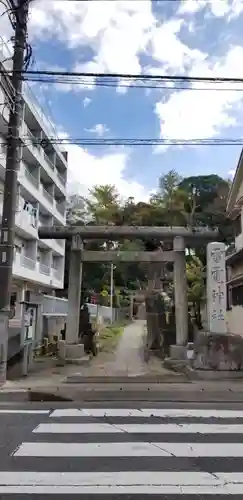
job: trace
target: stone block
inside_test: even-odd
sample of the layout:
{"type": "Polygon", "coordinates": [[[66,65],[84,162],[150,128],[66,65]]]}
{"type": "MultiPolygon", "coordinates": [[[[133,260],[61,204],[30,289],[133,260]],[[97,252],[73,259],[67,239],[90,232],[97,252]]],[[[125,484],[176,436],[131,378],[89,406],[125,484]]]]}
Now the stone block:
{"type": "Polygon", "coordinates": [[[170,348],[170,355],[171,359],[176,360],[185,360],[186,358],[186,347],[182,345],[171,345],[170,348]]]}
{"type": "Polygon", "coordinates": [[[66,362],[71,362],[71,360],[75,360],[74,363],[76,363],[76,360],[81,359],[84,357],[84,344],[66,344],[65,341],[60,340],[58,343],[58,349],[59,359],[66,362]]]}
{"type": "Polygon", "coordinates": [[[238,371],[243,370],[243,339],[240,335],[228,334],[221,334],[199,331],[194,342],[194,357],[192,365],[194,369],[201,370],[232,371],[238,371]]]}
{"type": "Polygon", "coordinates": [[[65,347],[65,359],[78,359],[83,357],[84,355],[84,344],[66,344],[65,347]]]}

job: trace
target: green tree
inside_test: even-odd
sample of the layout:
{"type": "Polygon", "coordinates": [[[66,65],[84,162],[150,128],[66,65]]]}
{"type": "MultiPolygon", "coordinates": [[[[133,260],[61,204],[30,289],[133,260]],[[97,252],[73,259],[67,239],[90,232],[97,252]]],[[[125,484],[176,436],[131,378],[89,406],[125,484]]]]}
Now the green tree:
{"type": "MultiPolygon", "coordinates": [[[[216,175],[200,176],[194,176],[182,179],[175,170],[171,170],[160,178],[157,191],[148,202],[141,201],[137,202],[132,196],[123,201],[114,185],[106,185],[96,186],[90,190],[86,198],[76,195],[70,196],[67,214],[67,223],[76,225],[85,224],[101,225],[106,224],[118,225],[177,226],[207,226],[211,228],[219,227],[228,243],[232,240],[232,230],[226,215],[226,202],[230,185],[229,182],[216,175]]],[[[146,282],[147,276],[146,266],[135,263],[119,263],[114,270],[114,280],[122,295],[125,289],[127,294],[146,282]]],[[[84,265],[83,282],[87,293],[98,292],[104,288],[109,290],[110,284],[110,264],[93,263],[84,265]]],[[[200,245],[202,247],[189,249],[198,261],[192,260],[188,270],[189,276],[189,297],[195,306],[200,307],[200,295],[203,289],[202,281],[197,277],[200,272],[200,262],[203,267],[206,263],[206,245],[200,245]],[[190,275],[194,277],[190,281],[190,275]]],[[[116,249],[145,249],[151,251],[161,247],[161,241],[126,241],[116,243],[116,249]]],[[[86,248],[96,250],[103,249],[103,242],[95,241],[85,242],[86,248]]],[[[70,242],[67,242],[66,263],[66,270],[68,270],[69,262],[70,242]]],[[[167,250],[167,242],[163,242],[163,248],[167,250]]],[[[114,242],[106,242],[112,247],[114,242]]],[[[66,288],[67,286],[67,272],[66,274],[66,288]]]]}
{"type": "Polygon", "coordinates": [[[181,177],[179,175],[175,170],[171,170],[166,174],[160,177],[159,182],[158,191],[151,197],[150,201],[151,205],[161,209],[159,210],[163,211],[164,225],[171,225],[184,226],[188,225],[189,218],[186,209],[186,205],[188,200],[188,196],[186,192],[179,187],[181,181],[181,177]]]}
{"type": "Polygon", "coordinates": [[[101,224],[114,223],[115,218],[118,217],[119,212],[120,208],[120,203],[119,194],[114,185],[97,185],[89,191],[89,195],[86,199],[87,212],[92,218],[96,224],[101,224]]]}

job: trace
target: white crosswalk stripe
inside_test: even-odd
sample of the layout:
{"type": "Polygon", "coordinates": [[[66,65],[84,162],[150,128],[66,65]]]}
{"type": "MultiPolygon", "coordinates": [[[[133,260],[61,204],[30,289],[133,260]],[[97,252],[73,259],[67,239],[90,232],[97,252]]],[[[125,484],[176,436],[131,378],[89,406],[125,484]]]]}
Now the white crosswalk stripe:
{"type": "Polygon", "coordinates": [[[50,413],[50,418],[81,417],[137,417],[150,417],[173,418],[187,418],[191,417],[202,418],[216,418],[220,419],[227,418],[243,418],[243,411],[233,410],[198,409],[132,409],[124,409],[120,408],[110,409],[101,409],[97,408],[91,409],[75,409],[72,408],[68,409],[57,409],[50,413]]]}
{"type": "Polygon", "coordinates": [[[194,495],[201,499],[223,495],[240,495],[243,499],[243,412],[234,410],[178,409],[70,409],[55,409],[39,415],[39,424],[32,429],[30,441],[23,441],[12,454],[13,470],[0,471],[0,497],[5,494],[29,496],[39,494],[44,498],[53,495],[77,495],[79,499],[84,495],[104,496],[122,495],[125,500],[126,496],[131,500],[134,494],[142,498],[149,495],[172,495],[174,499],[183,495],[194,495]]]}

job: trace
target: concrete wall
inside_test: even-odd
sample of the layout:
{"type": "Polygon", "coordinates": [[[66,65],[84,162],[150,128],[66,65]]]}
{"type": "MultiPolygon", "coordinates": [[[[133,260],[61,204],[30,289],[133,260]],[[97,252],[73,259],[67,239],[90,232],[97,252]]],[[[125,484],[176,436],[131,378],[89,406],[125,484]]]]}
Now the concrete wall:
{"type": "Polygon", "coordinates": [[[241,335],[243,338],[243,307],[241,306],[233,306],[231,310],[227,311],[227,322],[228,332],[231,333],[241,335]]]}
{"type": "MultiPolygon", "coordinates": [[[[227,311],[226,314],[227,329],[228,333],[240,335],[243,337],[243,307],[241,306],[233,306],[232,309],[227,311]]],[[[203,328],[206,332],[208,330],[207,313],[206,306],[201,312],[203,328]]]]}

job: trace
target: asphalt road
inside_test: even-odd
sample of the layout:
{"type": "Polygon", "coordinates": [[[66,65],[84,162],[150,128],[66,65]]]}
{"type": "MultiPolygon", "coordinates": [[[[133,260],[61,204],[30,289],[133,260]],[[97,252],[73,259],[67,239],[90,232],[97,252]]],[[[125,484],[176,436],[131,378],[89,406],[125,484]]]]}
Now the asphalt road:
{"type": "Polygon", "coordinates": [[[41,500],[77,498],[91,500],[141,500],[155,498],[166,500],[178,500],[182,498],[186,500],[226,500],[243,498],[243,404],[158,404],[154,405],[150,404],[106,404],[102,403],[84,404],[80,410],[80,405],[62,403],[0,404],[0,500],[25,500],[32,499],[41,500]]]}

